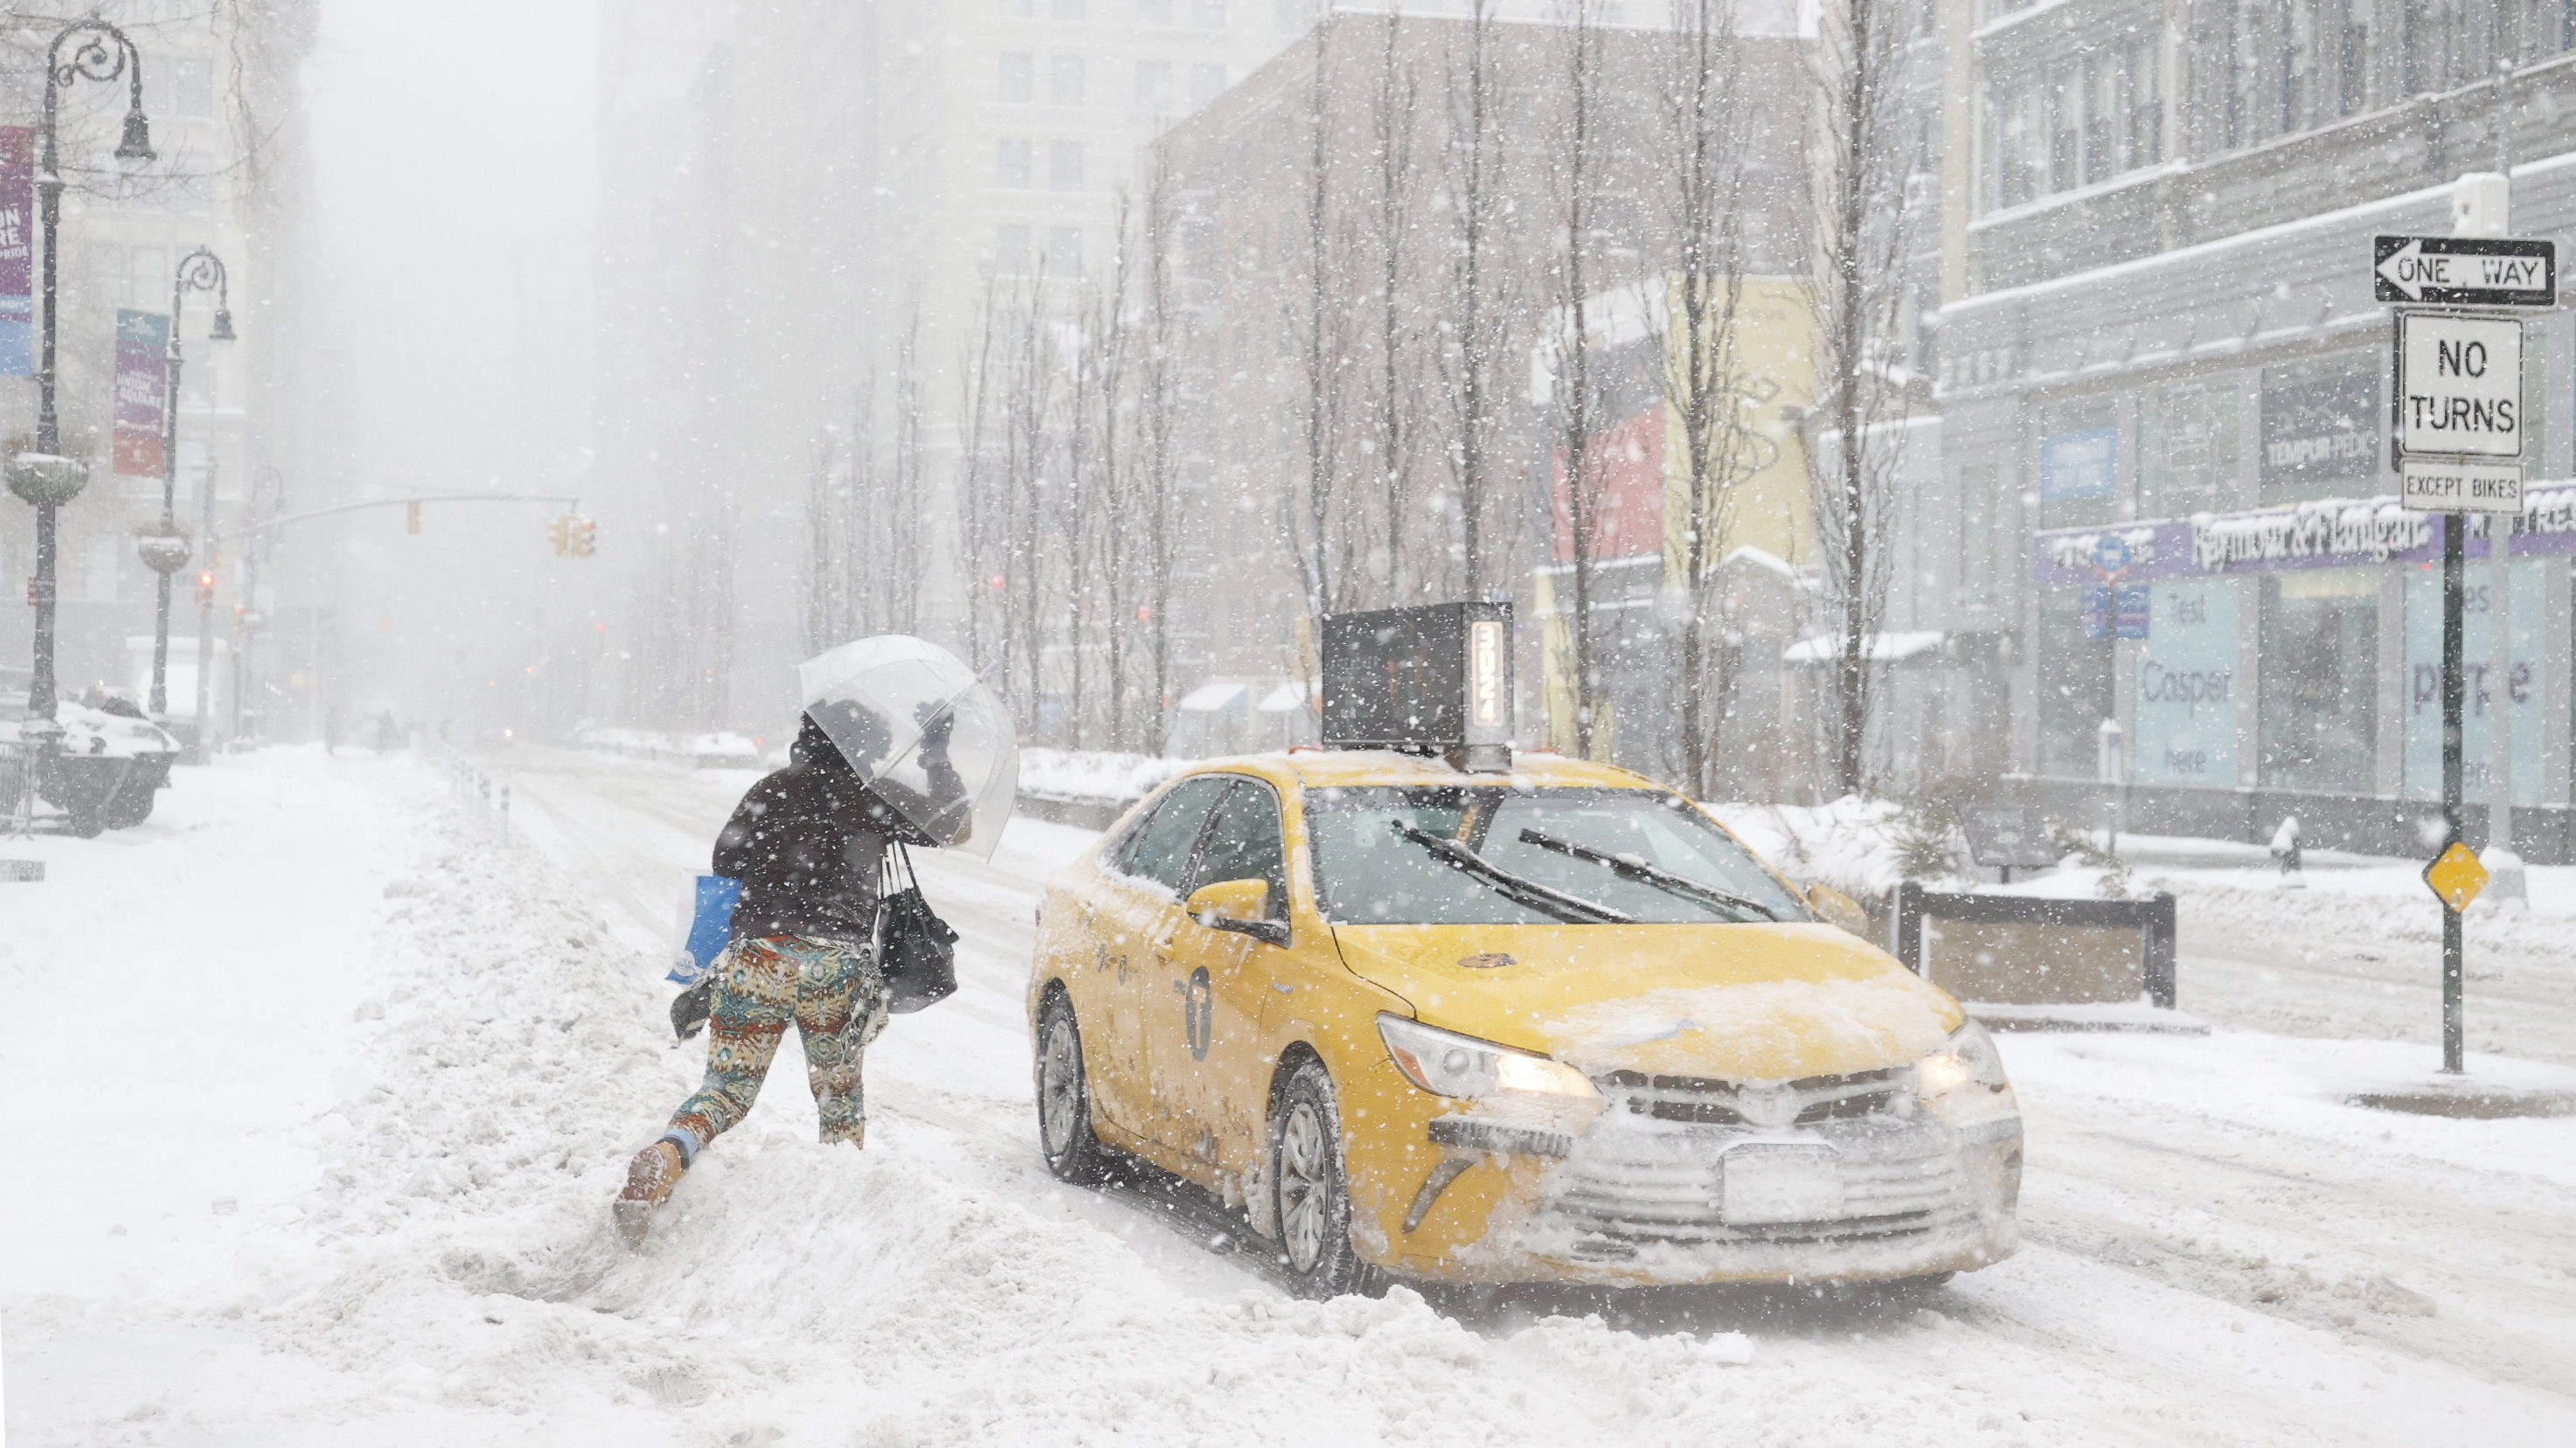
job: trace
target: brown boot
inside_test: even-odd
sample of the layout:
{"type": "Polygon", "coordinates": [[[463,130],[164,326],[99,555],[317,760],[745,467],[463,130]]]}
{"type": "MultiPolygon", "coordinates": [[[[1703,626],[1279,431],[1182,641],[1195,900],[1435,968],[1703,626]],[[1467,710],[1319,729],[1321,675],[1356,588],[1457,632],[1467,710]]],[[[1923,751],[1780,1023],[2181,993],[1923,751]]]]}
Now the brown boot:
{"type": "Polygon", "coordinates": [[[611,1206],[618,1232],[630,1249],[640,1249],[650,1229],[654,1212],[670,1195],[685,1171],[678,1145],[668,1140],[659,1140],[640,1151],[631,1161],[626,1185],[611,1206]]]}

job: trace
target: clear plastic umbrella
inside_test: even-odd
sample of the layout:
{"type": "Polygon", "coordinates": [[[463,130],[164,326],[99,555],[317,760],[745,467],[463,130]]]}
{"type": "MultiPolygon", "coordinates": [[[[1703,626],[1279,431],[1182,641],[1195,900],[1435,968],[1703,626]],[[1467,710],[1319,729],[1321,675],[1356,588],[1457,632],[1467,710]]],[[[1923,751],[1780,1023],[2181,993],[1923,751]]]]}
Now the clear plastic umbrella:
{"type": "Polygon", "coordinates": [[[798,666],[799,685],[806,712],[824,730],[858,776],[878,796],[936,842],[989,858],[1012,809],[1017,779],[1017,749],[1008,711],[968,665],[935,644],[909,636],[884,634],[840,646],[798,666]]]}

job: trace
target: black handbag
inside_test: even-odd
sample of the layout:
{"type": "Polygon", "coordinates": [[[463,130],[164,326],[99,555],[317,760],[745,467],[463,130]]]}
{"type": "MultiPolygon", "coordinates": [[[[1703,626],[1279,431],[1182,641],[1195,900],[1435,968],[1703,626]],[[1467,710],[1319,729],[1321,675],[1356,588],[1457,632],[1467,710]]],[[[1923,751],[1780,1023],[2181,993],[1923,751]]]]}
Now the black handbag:
{"type": "Polygon", "coordinates": [[[955,968],[956,931],[932,910],[921,890],[905,845],[889,843],[875,925],[876,959],[890,991],[889,1009],[895,1013],[911,1013],[944,999],[958,990],[955,968]]]}

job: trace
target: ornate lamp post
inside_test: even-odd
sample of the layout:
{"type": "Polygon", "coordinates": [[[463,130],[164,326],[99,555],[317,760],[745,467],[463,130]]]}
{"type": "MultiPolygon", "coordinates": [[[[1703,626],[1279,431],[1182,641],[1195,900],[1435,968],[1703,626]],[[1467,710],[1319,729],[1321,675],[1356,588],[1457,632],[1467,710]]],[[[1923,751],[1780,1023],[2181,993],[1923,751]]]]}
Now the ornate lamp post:
{"type": "Polygon", "coordinates": [[[130,164],[154,160],[142,98],[142,66],[139,50],[117,26],[95,18],[72,22],[57,34],[48,49],[35,181],[38,199],[42,260],[40,287],[41,317],[36,375],[39,402],[34,451],[11,458],[6,469],[7,487],[37,510],[36,573],[32,587],[36,609],[32,678],[28,712],[39,733],[50,734],[56,706],[55,657],[57,510],[86,487],[88,465],[60,455],[56,402],[57,358],[58,225],[62,190],[57,144],[59,94],[85,78],[103,83],[127,78],[130,100],[116,159],[130,164]]]}
{"type": "MultiPolygon", "coordinates": [[[[175,517],[175,472],[178,450],[180,383],[183,363],[182,328],[184,302],[188,291],[214,291],[218,300],[208,340],[220,342],[236,340],[228,304],[228,273],[218,255],[201,245],[181,260],[174,272],[165,378],[163,457],[163,502],[158,535],[142,535],[137,544],[142,561],[159,575],[154,655],[148,711],[159,722],[167,713],[166,669],[169,645],[172,575],[187,564],[191,552],[187,539],[177,531],[175,517]]],[[[207,724],[201,708],[196,726],[201,749],[207,724]]]]}

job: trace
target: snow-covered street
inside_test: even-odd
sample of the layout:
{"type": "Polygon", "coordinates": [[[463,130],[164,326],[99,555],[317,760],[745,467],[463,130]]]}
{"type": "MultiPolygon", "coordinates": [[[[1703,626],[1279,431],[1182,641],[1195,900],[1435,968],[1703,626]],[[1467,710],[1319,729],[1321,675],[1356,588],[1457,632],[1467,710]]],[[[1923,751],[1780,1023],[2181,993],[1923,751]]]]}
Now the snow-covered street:
{"type": "MultiPolygon", "coordinates": [[[[924,866],[929,891],[965,934],[960,997],[895,1025],[868,1062],[873,1126],[865,1155],[816,1146],[799,1072],[782,1065],[760,1110],[691,1174],[674,1224],[639,1259],[617,1247],[604,1210],[624,1161],[694,1081],[699,1051],[670,1045],[659,976],[675,891],[747,777],[556,753],[507,756],[516,839],[498,849],[421,761],[274,751],[183,774],[151,825],[101,842],[18,840],[0,853],[48,858],[53,876],[0,902],[0,1049],[20,1112],[4,1219],[6,1420],[11,1444],[678,1443],[1851,1443],[1896,1435],[1957,1443],[2563,1443],[2576,1433],[2575,1120],[2466,1121],[2374,1114],[2338,1103],[2339,1082],[2418,1069],[2421,1046],[2263,1035],[2007,1037],[2032,1136],[2021,1255],[1914,1304],[1882,1305],[1739,1293],[1505,1299],[1445,1316],[1410,1292],[1312,1305],[1283,1295],[1204,1202],[1059,1186],[1037,1159],[1019,997],[1036,891],[1084,833],[1020,820],[992,865],[944,857],[924,866]]],[[[2481,1058],[2475,1069],[2545,1082],[2566,1072],[2481,1058]]]]}

